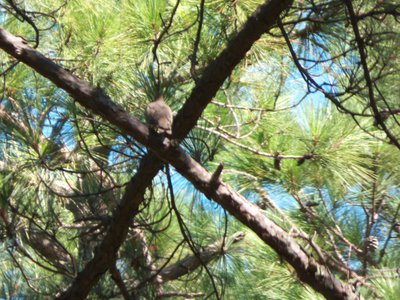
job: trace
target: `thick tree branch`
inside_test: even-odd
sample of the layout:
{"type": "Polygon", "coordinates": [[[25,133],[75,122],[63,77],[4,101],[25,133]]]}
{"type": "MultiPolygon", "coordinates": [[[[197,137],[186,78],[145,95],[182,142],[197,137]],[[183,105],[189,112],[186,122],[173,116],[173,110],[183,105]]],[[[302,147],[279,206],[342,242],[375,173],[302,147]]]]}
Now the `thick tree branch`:
{"type": "Polygon", "coordinates": [[[293,0],[270,0],[259,6],[255,12],[250,16],[236,36],[229,42],[227,46],[219,55],[205,70],[200,79],[197,83],[190,96],[178,113],[173,125],[174,128],[173,133],[174,138],[179,140],[183,139],[196,124],[198,120],[205,108],[211,101],[224,82],[231,73],[236,65],[238,65],[245,55],[256,41],[275,24],[280,13],[292,4],[293,0]]]}
{"type": "MultiPolygon", "coordinates": [[[[211,174],[189,156],[180,148],[166,148],[161,145],[159,140],[149,133],[148,128],[130,115],[112,101],[101,89],[92,87],[86,82],[77,78],[27,45],[23,41],[0,28],[0,47],[17,59],[25,63],[66,91],[78,102],[103,117],[124,132],[150,148],[157,156],[170,163],[199,190],[210,197],[256,233],[259,237],[276,251],[293,266],[301,280],[320,292],[328,299],[358,299],[350,287],[337,280],[324,266],[320,265],[307,253],[283,230],[269,219],[254,205],[225,183],[220,182],[218,186],[211,185],[211,174]]],[[[261,34],[275,23],[280,12],[289,6],[291,1],[272,0],[261,6],[249,19],[243,28],[216,60],[207,67],[188,100],[178,114],[174,123],[174,137],[180,140],[191,130],[207,105],[228,76],[261,34]]],[[[152,155],[147,155],[142,162],[141,166],[129,185],[121,203],[115,214],[108,233],[97,250],[94,257],[77,277],[73,285],[61,299],[84,299],[103,273],[113,265],[118,249],[126,236],[128,226],[143,198],[144,191],[160,168],[161,162],[152,155]]]]}
{"type": "Polygon", "coordinates": [[[174,297],[174,299],[177,297],[181,297],[185,299],[191,299],[199,297],[203,297],[203,299],[205,295],[202,293],[197,293],[179,292],[166,292],[168,293],[164,293],[161,295],[157,295],[157,298],[155,299],[162,299],[174,297]]]}
{"type": "Polygon", "coordinates": [[[85,299],[94,285],[97,283],[100,278],[108,269],[112,267],[116,259],[118,249],[125,239],[132,219],[136,215],[139,206],[142,202],[146,188],[151,185],[153,179],[161,168],[163,164],[152,154],[148,154],[142,159],[141,164],[136,174],[129,183],[121,202],[115,212],[110,226],[106,236],[96,250],[93,258],[78,275],[69,289],[57,299],[85,299]]]}
{"type": "MultiPolygon", "coordinates": [[[[195,255],[188,255],[183,259],[163,269],[160,273],[161,278],[163,282],[174,280],[191,272],[202,266],[202,263],[207,264],[214,259],[224,254],[228,251],[227,247],[222,248],[223,240],[218,240],[204,249],[199,252],[199,257],[195,255]],[[199,259],[200,256],[201,262],[199,259]]],[[[234,244],[244,239],[245,235],[243,232],[238,232],[228,238],[228,244],[234,244]]]]}

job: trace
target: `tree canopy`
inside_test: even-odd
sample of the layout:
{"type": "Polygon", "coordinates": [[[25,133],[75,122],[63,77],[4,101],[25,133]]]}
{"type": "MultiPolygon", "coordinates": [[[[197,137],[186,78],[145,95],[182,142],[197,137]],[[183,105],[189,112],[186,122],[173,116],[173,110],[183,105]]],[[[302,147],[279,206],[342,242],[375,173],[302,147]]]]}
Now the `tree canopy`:
{"type": "MultiPolygon", "coordinates": [[[[400,80],[400,5],[393,0],[270,0],[266,1],[180,0],[114,0],[104,1],[82,0],[0,0],[0,229],[1,245],[0,298],[11,299],[321,299],[398,299],[400,292],[400,200],[400,90],[398,84],[400,80]],[[154,126],[162,112],[145,117],[146,107],[161,95],[173,112],[172,131],[154,126]]],[[[170,125],[170,110],[164,107],[164,111],[170,125]]]]}

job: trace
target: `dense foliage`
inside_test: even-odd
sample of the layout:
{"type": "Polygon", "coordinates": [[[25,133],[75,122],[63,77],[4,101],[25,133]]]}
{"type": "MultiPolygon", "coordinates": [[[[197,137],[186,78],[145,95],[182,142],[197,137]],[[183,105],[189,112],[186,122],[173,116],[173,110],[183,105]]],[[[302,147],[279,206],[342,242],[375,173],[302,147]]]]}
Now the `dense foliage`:
{"type": "Polygon", "coordinates": [[[1,62],[0,95],[0,265],[1,299],[79,299],[89,293],[89,299],[153,299],[157,298],[274,299],[353,299],[397,299],[400,294],[400,242],[400,119],[400,53],[400,6],[396,1],[348,0],[323,0],[269,1],[257,10],[262,1],[76,0],[28,1],[0,0],[0,57],[1,62]],[[161,93],[174,113],[173,140],[143,126],[145,106],[161,93]],[[133,117],[128,126],[120,111],[133,117]],[[249,51],[238,41],[240,37],[251,46],[249,51]],[[260,38],[251,36],[253,31],[265,32],[260,38]],[[56,64],[67,71],[60,78],[56,64]],[[78,282],[84,282],[89,291],[83,291],[78,282]],[[264,10],[269,19],[259,20],[264,10]]]}

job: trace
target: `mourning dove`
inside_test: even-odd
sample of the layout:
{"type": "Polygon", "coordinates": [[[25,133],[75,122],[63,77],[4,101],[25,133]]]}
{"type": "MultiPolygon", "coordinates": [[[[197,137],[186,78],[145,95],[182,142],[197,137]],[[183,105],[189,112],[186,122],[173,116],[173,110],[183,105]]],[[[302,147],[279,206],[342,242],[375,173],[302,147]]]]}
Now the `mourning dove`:
{"type": "Polygon", "coordinates": [[[144,112],[145,118],[149,126],[153,130],[158,133],[163,133],[167,136],[172,136],[172,130],[173,116],[172,111],[168,105],[164,101],[163,95],[159,95],[153,102],[149,103],[144,112]]]}

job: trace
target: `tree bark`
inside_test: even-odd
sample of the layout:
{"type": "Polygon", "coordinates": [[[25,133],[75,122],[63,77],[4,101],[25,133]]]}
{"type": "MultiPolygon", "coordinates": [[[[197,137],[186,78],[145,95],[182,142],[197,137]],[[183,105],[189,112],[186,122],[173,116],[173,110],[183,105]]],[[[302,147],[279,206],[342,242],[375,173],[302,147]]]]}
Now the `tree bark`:
{"type": "Polygon", "coordinates": [[[245,235],[243,232],[238,232],[233,235],[227,238],[224,248],[222,248],[223,243],[222,239],[217,241],[212,244],[207,246],[198,253],[199,257],[193,254],[187,256],[181,260],[175,263],[170,265],[162,270],[159,274],[163,282],[170,281],[177,279],[192,272],[204,264],[208,264],[210,262],[214,259],[219,257],[225,254],[228,250],[228,246],[239,242],[244,239],[245,235]]]}
{"type": "Polygon", "coordinates": [[[88,262],[83,270],[79,272],[69,289],[60,295],[57,299],[85,299],[93,287],[107,270],[112,267],[117,257],[117,253],[119,248],[124,241],[127,235],[129,226],[132,220],[138,211],[138,207],[142,202],[146,188],[151,185],[153,179],[161,168],[163,163],[150,153],[143,158],[140,166],[135,176],[132,178],[127,187],[125,193],[112,218],[112,222],[104,239],[97,248],[91,261],[88,262]]]}

